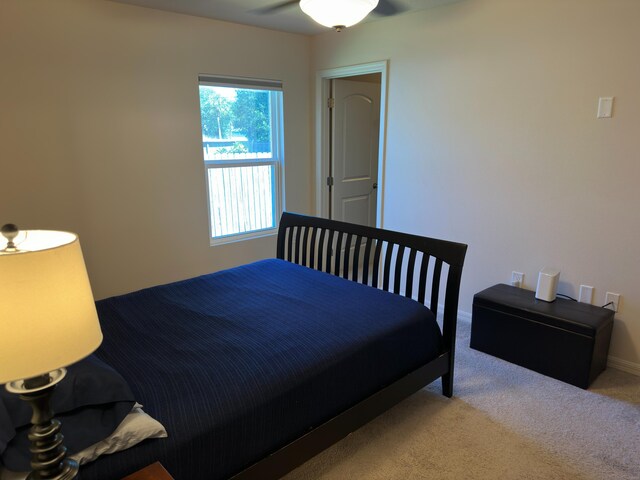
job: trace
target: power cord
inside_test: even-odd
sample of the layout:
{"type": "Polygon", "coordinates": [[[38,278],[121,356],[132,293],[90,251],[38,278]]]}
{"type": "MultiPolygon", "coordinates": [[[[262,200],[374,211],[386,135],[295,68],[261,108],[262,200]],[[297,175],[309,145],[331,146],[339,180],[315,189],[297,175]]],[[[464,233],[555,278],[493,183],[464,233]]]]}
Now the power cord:
{"type": "MultiPolygon", "coordinates": [[[[569,299],[569,300],[577,302],[578,301],[574,298],[563,294],[557,293],[556,295],[560,297],[563,297],[569,299]]],[[[609,302],[601,307],[601,308],[605,308],[609,306],[614,304],[614,302],[609,302]]]]}
{"type": "Polygon", "coordinates": [[[558,293],[555,295],[562,297],[569,299],[569,300],[577,302],[578,301],[574,298],[567,295],[562,294],[558,293]]]}
{"type": "MultiPolygon", "coordinates": [[[[574,298],[563,294],[557,293],[556,295],[560,297],[563,297],[568,299],[576,302],[579,301],[574,298]]],[[[605,308],[609,306],[614,304],[614,302],[612,301],[602,306],[601,308],[605,308]]]]}

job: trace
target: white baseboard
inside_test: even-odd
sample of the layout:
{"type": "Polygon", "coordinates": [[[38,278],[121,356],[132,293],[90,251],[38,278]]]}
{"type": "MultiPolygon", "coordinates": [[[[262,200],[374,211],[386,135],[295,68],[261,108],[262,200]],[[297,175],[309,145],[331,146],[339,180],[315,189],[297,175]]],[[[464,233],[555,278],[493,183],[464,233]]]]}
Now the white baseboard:
{"type": "Polygon", "coordinates": [[[621,359],[613,356],[608,356],[607,362],[607,366],[612,367],[625,372],[630,373],[637,376],[640,376],[640,364],[621,359]]]}

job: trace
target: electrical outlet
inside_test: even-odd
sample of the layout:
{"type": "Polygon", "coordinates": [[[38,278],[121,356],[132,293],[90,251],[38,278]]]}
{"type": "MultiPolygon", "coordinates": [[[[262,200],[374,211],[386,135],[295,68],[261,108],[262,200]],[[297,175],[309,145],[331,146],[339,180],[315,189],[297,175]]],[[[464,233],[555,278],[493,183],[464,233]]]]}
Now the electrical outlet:
{"type": "Polygon", "coordinates": [[[511,281],[511,285],[519,288],[523,288],[524,280],[524,273],[515,271],[512,271],[511,281]]]}
{"type": "Polygon", "coordinates": [[[585,285],[581,285],[580,287],[579,298],[579,302],[590,304],[592,303],[593,297],[593,291],[594,287],[585,285]]]}
{"type": "Polygon", "coordinates": [[[618,311],[619,307],[620,298],[620,294],[610,292],[606,292],[605,303],[605,308],[607,308],[616,312],[618,311]]]}

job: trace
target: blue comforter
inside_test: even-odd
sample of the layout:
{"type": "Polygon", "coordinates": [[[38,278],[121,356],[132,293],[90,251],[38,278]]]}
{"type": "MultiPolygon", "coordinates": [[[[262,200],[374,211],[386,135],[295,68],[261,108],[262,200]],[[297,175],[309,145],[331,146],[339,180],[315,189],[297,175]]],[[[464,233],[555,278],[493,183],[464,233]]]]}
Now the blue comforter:
{"type": "Polygon", "coordinates": [[[430,311],[418,302],[274,258],[191,279],[99,301],[97,306],[105,340],[96,354],[127,378],[138,402],[167,428],[169,439],[150,440],[121,453],[105,456],[82,468],[82,480],[117,479],[159,459],[176,480],[223,479],[235,473],[435,357],[441,349],[441,333],[430,311]]]}

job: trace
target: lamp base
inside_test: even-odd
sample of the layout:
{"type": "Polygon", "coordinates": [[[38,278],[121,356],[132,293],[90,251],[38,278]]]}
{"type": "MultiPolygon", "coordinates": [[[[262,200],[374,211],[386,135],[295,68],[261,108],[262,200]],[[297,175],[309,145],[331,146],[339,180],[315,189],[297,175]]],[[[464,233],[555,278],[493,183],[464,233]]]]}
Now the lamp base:
{"type": "Polygon", "coordinates": [[[77,478],[79,467],[77,463],[73,460],[66,458],[61,465],[61,470],[53,476],[42,476],[41,472],[32,471],[28,476],[26,480],[72,480],[77,478]]]}
{"type": "Polygon", "coordinates": [[[20,394],[20,398],[31,405],[33,412],[31,420],[32,426],[29,431],[28,437],[31,443],[30,450],[32,454],[31,465],[32,471],[26,479],[30,480],[71,480],[77,477],[79,467],[76,461],[66,458],[67,451],[63,444],[64,437],[60,432],[61,426],[60,422],[54,418],[50,403],[51,396],[59,381],[64,377],[66,370],[61,369],[44,375],[28,379],[23,382],[15,382],[6,385],[9,391],[20,394]]]}

